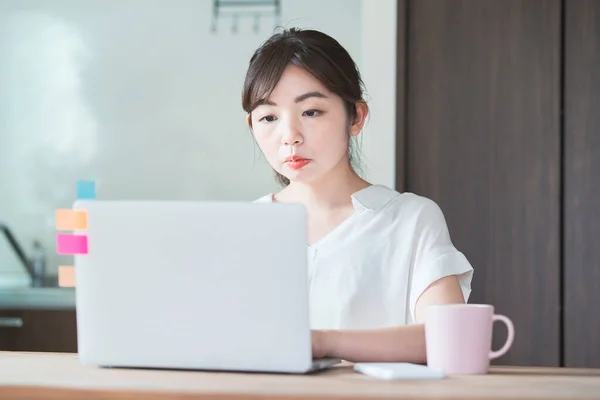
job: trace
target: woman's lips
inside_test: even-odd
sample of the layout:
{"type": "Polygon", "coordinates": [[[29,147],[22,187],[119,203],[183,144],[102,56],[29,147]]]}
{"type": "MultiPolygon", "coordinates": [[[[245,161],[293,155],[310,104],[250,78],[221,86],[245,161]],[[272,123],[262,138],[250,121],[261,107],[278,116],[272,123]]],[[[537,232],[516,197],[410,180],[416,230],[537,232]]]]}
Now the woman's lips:
{"type": "Polygon", "coordinates": [[[302,168],[310,162],[310,160],[304,159],[292,159],[292,160],[285,161],[289,167],[294,170],[297,170],[302,168]]]}

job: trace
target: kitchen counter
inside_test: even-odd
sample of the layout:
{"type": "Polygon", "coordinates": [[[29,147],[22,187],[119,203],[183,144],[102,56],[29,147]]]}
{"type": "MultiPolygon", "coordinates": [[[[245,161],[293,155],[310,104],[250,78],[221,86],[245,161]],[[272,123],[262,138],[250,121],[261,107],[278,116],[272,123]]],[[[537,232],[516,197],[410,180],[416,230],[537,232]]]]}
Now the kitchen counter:
{"type": "Polygon", "coordinates": [[[45,287],[41,288],[33,287],[0,287],[0,309],[42,309],[55,310],[68,309],[75,310],[75,288],[45,287]]]}

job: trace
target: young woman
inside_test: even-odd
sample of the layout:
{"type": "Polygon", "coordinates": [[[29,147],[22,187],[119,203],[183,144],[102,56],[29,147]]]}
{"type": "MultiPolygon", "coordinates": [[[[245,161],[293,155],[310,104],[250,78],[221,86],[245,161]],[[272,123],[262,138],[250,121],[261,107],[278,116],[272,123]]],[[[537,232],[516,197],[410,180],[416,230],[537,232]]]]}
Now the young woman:
{"type": "Polygon", "coordinates": [[[302,203],[306,208],[308,217],[308,242],[312,344],[314,357],[335,357],[351,361],[385,361],[426,362],[424,321],[428,306],[433,304],[462,303],[468,301],[473,270],[467,259],[452,244],[443,213],[432,200],[410,193],[401,193],[382,185],[368,183],[355,172],[352,140],[360,134],[369,110],[363,98],[363,84],[358,69],[347,51],[335,40],[326,34],[312,30],[289,29],[272,36],[252,55],[243,88],[242,103],[251,132],[284,189],[275,194],[269,194],[257,201],[302,203]]]}

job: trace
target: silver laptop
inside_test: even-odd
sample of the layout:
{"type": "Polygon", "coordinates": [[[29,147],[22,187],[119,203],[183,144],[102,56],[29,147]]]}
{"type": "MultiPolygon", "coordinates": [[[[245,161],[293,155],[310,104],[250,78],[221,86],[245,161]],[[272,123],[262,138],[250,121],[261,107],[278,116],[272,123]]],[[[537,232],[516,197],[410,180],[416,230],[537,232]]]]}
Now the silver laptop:
{"type": "Polygon", "coordinates": [[[114,367],[304,373],[332,366],[341,360],[312,360],[308,307],[307,248],[306,215],[302,205],[267,203],[217,202],[109,201],[76,201],[73,208],[87,210],[88,229],[75,233],[88,235],[88,254],[75,255],[78,352],[82,364],[106,367],[114,367]]]}

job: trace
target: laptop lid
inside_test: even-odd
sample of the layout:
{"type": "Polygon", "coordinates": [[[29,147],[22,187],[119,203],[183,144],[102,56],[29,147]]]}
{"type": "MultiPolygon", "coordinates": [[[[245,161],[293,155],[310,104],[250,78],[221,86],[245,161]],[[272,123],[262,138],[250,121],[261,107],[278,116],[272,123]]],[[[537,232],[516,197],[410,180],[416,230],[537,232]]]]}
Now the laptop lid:
{"type": "Polygon", "coordinates": [[[88,253],[74,256],[77,282],[76,301],[79,357],[84,364],[107,366],[254,371],[299,372],[310,369],[312,359],[308,311],[308,291],[306,237],[306,215],[303,206],[297,204],[217,202],[133,201],[92,201],[76,201],[74,208],[88,211],[88,228],[83,234],[88,235],[88,253]]]}

